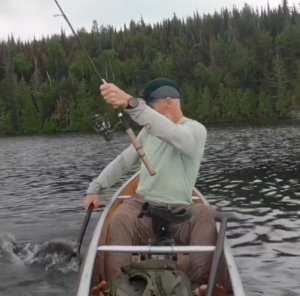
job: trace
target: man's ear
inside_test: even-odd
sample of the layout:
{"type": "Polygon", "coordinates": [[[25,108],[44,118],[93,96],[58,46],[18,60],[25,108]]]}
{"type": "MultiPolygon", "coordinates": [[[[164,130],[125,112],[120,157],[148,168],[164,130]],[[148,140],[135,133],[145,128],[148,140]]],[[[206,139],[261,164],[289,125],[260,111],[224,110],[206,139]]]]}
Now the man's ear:
{"type": "Polygon", "coordinates": [[[171,106],[173,103],[173,99],[169,97],[168,97],[164,100],[166,100],[167,106],[171,106]]]}

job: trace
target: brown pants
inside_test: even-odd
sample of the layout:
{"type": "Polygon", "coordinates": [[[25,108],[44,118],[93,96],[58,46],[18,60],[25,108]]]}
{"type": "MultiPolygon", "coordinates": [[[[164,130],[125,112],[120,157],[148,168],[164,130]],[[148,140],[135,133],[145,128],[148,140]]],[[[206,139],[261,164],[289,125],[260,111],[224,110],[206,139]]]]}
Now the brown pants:
{"type": "MultiPolygon", "coordinates": [[[[151,218],[147,217],[137,218],[145,201],[137,196],[133,196],[121,204],[116,211],[110,223],[108,231],[108,235],[106,244],[113,245],[147,245],[149,238],[154,238],[151,218]]],[[[202,246],[215,245],[217,239],[216,224],[214,218],[214,209],[210,206],[199,204],[194,204],[185,208],[191,212],[192,216],[186,223],[172,225],[170,233],[171,238],[174,239],[176,244],[183,245],[197,245],[202,246]]],[[[207,252],[203,253],[195,253],[190,255],[188,275],[193,286],[207,284],[213,257],[213,252],[207,252]]],[[[132,254],[122,254],[106,253],[105,260],[106,280],[110,280],[114,276],[120,271],[120,267],[130,264],[132,254]]],[[[217,281],[219,285],[224,285],[225,265],[225,261],[223,256],[217,281]]]]}

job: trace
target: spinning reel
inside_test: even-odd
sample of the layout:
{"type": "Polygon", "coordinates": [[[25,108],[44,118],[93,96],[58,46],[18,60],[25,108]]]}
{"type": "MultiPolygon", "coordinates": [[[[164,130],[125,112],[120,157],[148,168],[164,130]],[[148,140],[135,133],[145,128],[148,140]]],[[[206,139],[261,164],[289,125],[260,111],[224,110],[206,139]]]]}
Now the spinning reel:
{"type": "Polygon", "coordinates": [[[102,115],[100,114],[96,114],[93,119],[94,121],[94,126],[93,124],[94,129],[97,133],[102,134],[103,138],[108,142],[113,138],[113,134],[116,128],[119,124],[123,124],[122,123],[120,120],[111,130],[111,125],[108,119],[108,118],[107,114],[102,115]]]}

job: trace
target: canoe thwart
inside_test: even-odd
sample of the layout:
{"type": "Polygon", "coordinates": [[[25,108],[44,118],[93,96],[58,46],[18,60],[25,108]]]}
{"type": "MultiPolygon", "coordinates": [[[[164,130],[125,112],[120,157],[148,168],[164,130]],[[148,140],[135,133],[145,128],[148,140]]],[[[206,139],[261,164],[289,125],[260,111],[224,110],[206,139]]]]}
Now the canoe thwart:
{"type": "Polygon", "coordinates": [[[176,254],[180,253],[183,254],[194,253],[211,252],[215,250],[215,246],[136,246],[130,245],[132,246],[124,245],[103,245],[98,247],[98,251],[106,252],[121,253],[136,253],[159,254],[176,254]]]}
{"type": "MultiPolygon", "coordinates": [[[[133,195],[119,195],[117,198],[117,199],[124,200],[129,198],[133,195]]],[[[199,197],[197,196],[192,196],[192,200],[199,200],[199,197]]]]}

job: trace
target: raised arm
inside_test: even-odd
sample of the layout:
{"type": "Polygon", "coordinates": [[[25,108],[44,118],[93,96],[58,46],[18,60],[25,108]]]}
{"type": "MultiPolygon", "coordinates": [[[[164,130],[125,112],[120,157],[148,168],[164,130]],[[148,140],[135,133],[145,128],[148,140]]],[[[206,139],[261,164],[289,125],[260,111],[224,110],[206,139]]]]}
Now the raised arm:
{"type": "Polygon", "coordinates": [[[194,156],[200,144],[205,145],[207,134],[206,128],[200,123],[196,121],[190,121],[184,122],[180,121],[176,124],[146,105],[144,101],[141,100],[136,108],[124,109],[134,121],[145,128],[148,133],[177,148],[183,154],[187,156],[193,157],[194,156]]]}

